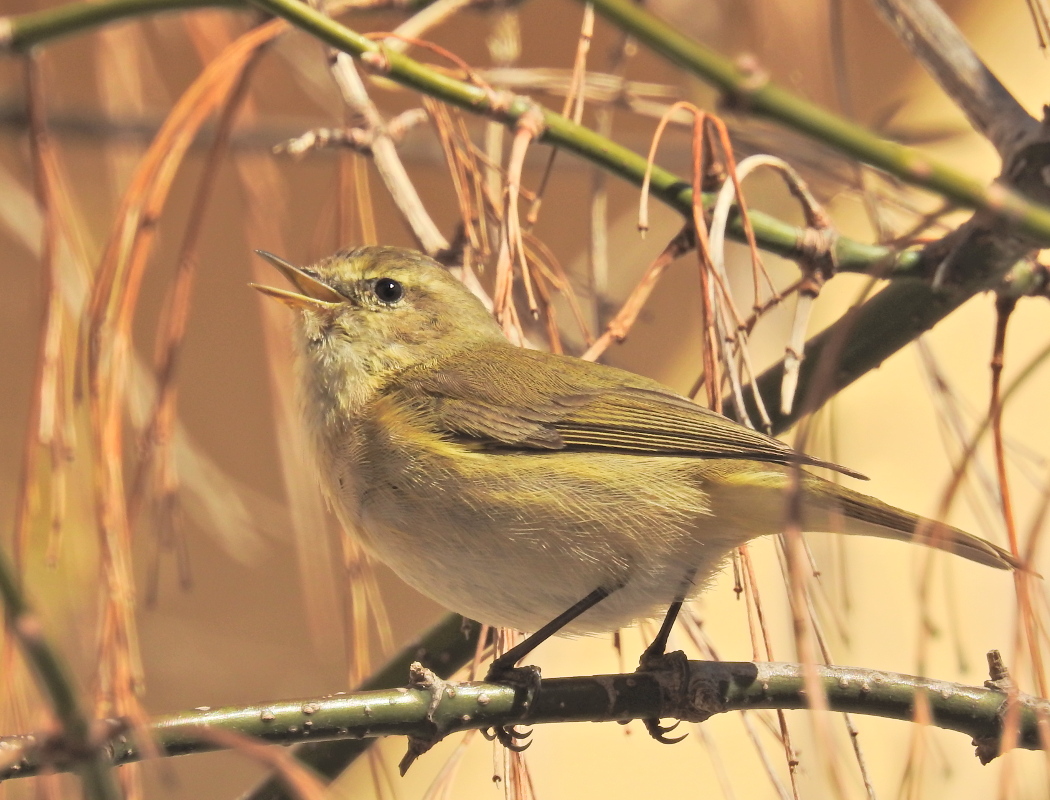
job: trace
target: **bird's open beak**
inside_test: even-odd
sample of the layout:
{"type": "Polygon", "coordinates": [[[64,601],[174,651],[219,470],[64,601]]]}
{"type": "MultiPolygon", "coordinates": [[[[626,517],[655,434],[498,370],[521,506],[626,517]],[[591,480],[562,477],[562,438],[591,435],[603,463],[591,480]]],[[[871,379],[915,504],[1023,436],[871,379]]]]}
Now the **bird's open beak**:
{"type": "Polygon", "coordinates": [[[313,310],[332,310],[344,304],[347,299],[326,284],[318,280],[273,254],[262,250],[254,251],[275,267],[298,289],[299,293],[253,283],[248,284],[253,288],[286,304],[293,308],[313,310]]]}

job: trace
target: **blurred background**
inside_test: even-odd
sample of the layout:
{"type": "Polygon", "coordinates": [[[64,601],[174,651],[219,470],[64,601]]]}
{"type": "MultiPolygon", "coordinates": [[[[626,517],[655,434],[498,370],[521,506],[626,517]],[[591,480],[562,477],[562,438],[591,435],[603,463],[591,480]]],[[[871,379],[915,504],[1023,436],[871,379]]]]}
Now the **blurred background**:
{"type": "MultiPolygon", "coordinates": [[[[210,109],[206,95],[188,95],[203,68],[263,18],[250,11],[200,10],[115,24],[38,48],[30,71],[23,57],[0,58],[0,517],[31,597],[100,713],[129,713],[137,680],[146,713],[313,696],[346,690],[445,613],[379,565],[364,567],[325,511],[295,427],[288,343],[290,315],[247,288],[249,280],[273,281],[257,247],[304,265],[341,247],[371,242],[417,246],[367,157],[339,147],[311,149],[297,158],[272,148],[316,128],[342,129],[349,117],[320,45],[297,31],[279,35],[255,60],[221,155],[208,161],[223,124],[209,111],[181,161],[160,169],[171,191],[135,210],[123,200],[172,108],[210,109]],[[111,276],[124,302],[98,290],[116,231],[138,213],[143,221],[131,270],[111,276]],[[50,222],[40,212],[27,101],[32,92],[46,129],[50,222]],[[182,312],[185,329],[158,429],[151,422],[164,343],[182,312]],[[126,320],[126,337],[114,333],[114,361],[91,377],[91,316],[126,320]],[[96,498],[99,487],[122,487],[129,524],[100,540],[96,498]],[[100,439],[92,392],[118,409],[100,439]],[[50,302],[53,336],[42,351],[41,324],[50,302]]],[[[792,785],[775,714],[712,718],[674,748],[653,743],[640,725],[569,725],[538,728],[525,758],[531,787],[508,787],[501,753],[477,735],[463,751],[456,736],[424,755],[403,780],[395,775],[404,740],[384,741],[337,784],[347,797],[490,797],[531,790],[538,799],[701,794],[706,797],[791,797],[792,785]]],[[[776,82],[893,138],[912,143],[985,181],[999,171],[995,154],[914,62],[866,2],[846,0],[659,1],[650,8],[729,57],[749,53],[776,82]]],[[[1019,639],[1014,584],[1007,575],[896,543],[813,535],[815,605],[833,662],[980,684],[987,676],[984,652],[1000,648],[1025,691],[1037,690],[1019,639]]],[[[935,515],[963,445],[987,414],[995,322],[994,297],[977,296],[925,337],[837,396],[816,419],[810,449],[871,477],[863,490],[908,510],[935,515]]],[[[679,214],[653,202],[648,236],[637,231],[638,190],[564,152],[556,156],[532,232],[537,261],[563,268],[590,336],[599,334],[682,223],[679,214]]],[[[560,110],[578,49],[584,8],[566,0],[533,0],[509,8],[464,9],[417,36],[438,43],[499,84],[560,110]]],[[[1046,797],[1046,759],[1025,750],[980,767],[965,736],[897,721],[852,719],[875,797],[1046,797]]],[[[773,151],[800,169],[842,233],[866,242],[905,234],[939,202],[867,173],[865,198],[855,166],[819,145],[742,116],[727,116],[739,154],[773,151]]],[[[588,56],[589,75],[629,79],[633,109],[610,106],[595,88],[583,108],[583,122],[644,155],[665,107],[682,98],[717,113],[717,96],[598,20],[588,56]]],[[[612,345],[601,358],[690,393],[701,371],[700,295],[695,255],[670,265],[623,343],[612,345]]],[[[1049,98],[1050,67],[1025,2],[958,1],[942,4],[992,69],[1035,116],[1049,98]]],[[[1045,412],[1050,372],[1043,368],[1012,396],[1003,420],[1017,528],[1028,538],[1045,502],[1050,431],[1045,412]]],[[[800,797],[871,797],[840,716],[818,737],[809,712],[787,712],[800,797]]],[[[235,797],[264,772],[241,754],[222,753],[149,763],[141,771],[147,798],[235,797]]],[[[436,127],[425,121],[406,130],[397,147],[423,205],[448,241],[456,237],[462,209],[436,127]]],[[[734,661],[754,658],[748,611],[730,568],[691,609],[709,653],[734,661]]],[[[546,676],[632,670],[646,631],[630,630],[615,649],[612,637],[551,641],[535,654],[546,676]]],[[[1005,545],[990,448],[983,446],[948,520],[1005,545]]],[[[796,659],[785,585],[773,539],[750,546],[775,659],[796,659]]],[[[1006,384],[1046,345],[1046,300],[1021,301],[1007,331],[1006,384]]],[[[33,730],[46,722],[40,696],[5,644],[4,731],[33,730]]],[[[761,318],[749,343],[759,370],[783,357],[796,306],[792,296],[761,318]]],[[[808,328],[815,334],[872,287],[864,276],[839,275],[822,290],[808,328]]],[[[748,204],[798,225],[804,217],[779,179],[760,173],[746,183],[748,204]]],[[[461,135],[506,164],[512,134],[463,115],[461,135]]],[[[691,132],[677,123],[665,135],[656,162],[688,178],[691,132]]],[[[563,349],[580,355],[588,344],[565,293],[551,290],[563,349]]],[[[367,89],[385,118],[422,106],[420,96],[375,79],[367,89]]],[[[339,17],[355,31],[391,31],[411,15],[403,10],[357,9],[339,17]]],[[[729,245],[729,268],[745,311],[752,291],[746,247],[729,245]]],[[[534,193],[543,181],[551,149],[534,144],[526,156],[521,185],[534,193]]],[[[520,288],[515,297],[529,342],[551,347],[546,316],[531,324],[520,288]]],[[[481,284],[491,292],[496,258],[480,244],[468,253],[481,284]]],[[[12,796],[71,791],[73,784],[18,781],[4,787],[12,796]]],[[[780,290],[798,278],[796,265],[765,254],[763,261],[780,290]]],[[[5,0],[5,15],[43,9],[51,3],[5,0]]],[[[418,59],[448,64],[424,49],[410,49],[418,59]]],[[[684,632],[674,644],[698,652],[684,632]]]]}

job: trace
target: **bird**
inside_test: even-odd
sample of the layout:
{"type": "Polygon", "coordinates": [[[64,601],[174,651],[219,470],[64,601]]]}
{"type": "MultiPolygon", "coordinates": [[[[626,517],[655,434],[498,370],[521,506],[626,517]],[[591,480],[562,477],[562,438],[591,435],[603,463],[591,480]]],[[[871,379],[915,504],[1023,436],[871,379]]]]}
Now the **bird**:
{"type": "MultiPolygon", "coordinates": [[[[420,252],[388,246],[368,246],[343,250],[301,269],[269,253],[257,251],[289,280],[291,289],[251,285],[295,310],[300,402],[316,455],[321,483],[341,524],[372,554],[418,590],[449,609],[489,625],[573,636],[608,632],[677,608],[712,582],[735,548],[755,538],[783,531],[786,495],[797,475],[802,529],[874,536],[932,546],[1000,570],[1022,567],[1011,553],[976,536],[892,506],[799,468],[824,467],[857,477],[851,470],[824,462],[702,406],[653,380],[609,366],[511,344],[484,304],[445,268],[420,252]]],[[[532,648],[514,650],[511,666],[532,648]]]]}

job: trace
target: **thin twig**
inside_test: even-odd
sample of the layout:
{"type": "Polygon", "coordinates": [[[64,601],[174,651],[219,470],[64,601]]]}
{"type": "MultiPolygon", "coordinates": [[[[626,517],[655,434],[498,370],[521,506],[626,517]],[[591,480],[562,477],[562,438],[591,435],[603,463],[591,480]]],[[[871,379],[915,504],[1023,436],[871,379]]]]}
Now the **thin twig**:
{"type": "Polygon", "coordinates": [[[352,58],[345,53],[339,52],[332,55],[332,75],[342,94],[344,101],[353,113],[360,116],[370,141],[372,157],[388,192],[423,250],[432,256],[449,249],[449,244],[427,212],[397,153],[393,138],[387,132],[381,115],[369,96],[352,58]]]}

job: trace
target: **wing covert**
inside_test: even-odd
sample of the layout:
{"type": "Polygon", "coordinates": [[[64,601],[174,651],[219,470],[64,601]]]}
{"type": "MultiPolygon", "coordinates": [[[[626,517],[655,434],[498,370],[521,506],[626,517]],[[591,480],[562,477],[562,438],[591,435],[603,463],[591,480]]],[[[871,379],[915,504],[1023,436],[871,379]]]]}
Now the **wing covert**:
{"type": "MultiPolygon", "coordinates": [[[[446,435],[474,448],[495,450],[608,451],[652,455],[744,459],[789,465],[798,456],[789,446],[698,405],[655,382],[629,372],[553,354],[499,345],[487,345],[484,352],[457,353],[405,371],[394,378],[389,388],[406,394],[408,399],[428,412],[433,424],[446,435]]],[[[861,478],[847,469],[802,455],[802,464],[828,467],[861,478]]]]}

